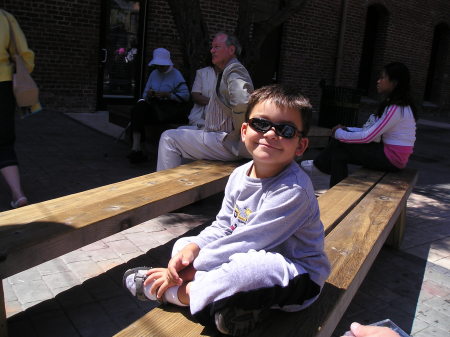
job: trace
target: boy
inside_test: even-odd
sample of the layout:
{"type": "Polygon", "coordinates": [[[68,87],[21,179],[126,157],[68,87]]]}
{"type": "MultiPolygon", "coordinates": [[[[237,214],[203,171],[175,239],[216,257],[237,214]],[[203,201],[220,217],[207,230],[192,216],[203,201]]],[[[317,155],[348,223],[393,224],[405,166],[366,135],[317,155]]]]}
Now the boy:
{"type": "Polygon", "coordinates": [[[310,305],[317,298],[330,270],[327,258],[323,251],[324,234],[316,199],[310,179],[293,160],[307,149],[308,141],[305,137],[309,129],[311,106],[308,100],[293,90],[277,85],[259,88],[250,96],[245,121],[241,128],[241,137],[253,160],[237,168],[231,175],[225,190],[225,197],[215,221],[197,236],[181,238],[174,245],[172,256],[167,268],[156,268],[148,270],[144,267],[131,269],[124,274],[124,285],[140,299],[158,299],[179,305],[190,305],[190,312],[204,325],[215,324],[220,332],[233,335],[247,334],[270,309],[279,309],[287,311],[298,311],[310,305]]]}

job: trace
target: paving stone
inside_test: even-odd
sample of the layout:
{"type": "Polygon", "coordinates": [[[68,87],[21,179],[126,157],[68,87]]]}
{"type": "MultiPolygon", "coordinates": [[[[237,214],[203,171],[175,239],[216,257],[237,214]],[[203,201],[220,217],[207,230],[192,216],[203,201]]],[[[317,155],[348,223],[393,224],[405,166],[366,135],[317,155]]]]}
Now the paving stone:
{"type": "Polygon", "coordinates": [[[67,285],[62,287],[56,288],[51,288],[50,290],[52,293],[54,297],[61,293],[66,291],[72,289],[73,286],[69,286],[67,285]]]}
{"type": "Polygon", "coordinates": [[[446,274],[446,269],[435,265],[434,263],[429,263],[427,266],[424,276],[424,279],[428,281],[428,280],[441,285],[441,286],[446,289],[442,289],[446,291],[450,294],[450,279],[447,273],[446,274]]]}
{"type": "MultiPolygon", "coordinates": [[[[124,295],[109,298],[100,301],[101,304],[105,311],[112,320],[117,324],[119,329],[123,329],[131,324],[144,315],[148,312],[147,307],[145,308],[140,307],[137,302],[141,302],[137,300],[137,299],[125,294],[124,295]]],[[[153,308],[159,304],[154,303],[153,308]]]]}
{"type": "Polygon", "coordinates": [[[88,303],[75,308],[71,309],[66,312],[73,325],[74,325],[79,333],[83,337],[110,337],[119,331],[117,325],[107,315],[102,306],[98,303],[88,303]]]}
{"type": "Polygon", "coordinates": [[[78,285],[73,287],[66,291],[62,292],[55,296],[56,301],[60,304],[60,306],[66,310],[75,309],[86,304],[94,302],[94,300],[90,293],[82,285],[78,285]]]}
{"type": "Polygon", "coordinates": [[[127,240],[118,240],[120,241],[115,241],[109,242],[109,246],[114,250],[115,250],[120,257],[124,256],[124,255],[137,252],[138,253],[140,252],[139,248],[131,242],[127,240]]]}
{"type": "Polygon", "coordinates": [[[427,323],[415,317],[411,331],[411,336],[416,336],[417,333],[429,327],[430,325],[427,323]]]}
{"type": "Polygon", "coordinates": [[[83,261],[75,262],[68,264],[69,269],[82,281],[83,281],[92,277],[96,276],[102,272],[102,271],[94,261],[88,260],[90,261],[83,261]]]}
{"type": "Polygon", "coordinates": [[[166,243],[174,238],[174,234],[170,233],[169,231],[165,230],[166,231],[161,231],[152,233],[152,238],[157,241],[162,245],[166,244],[166,243]]]}
{"type": "Polygon", "coordinates": [[[422,285],[421,291],[434,296],[439,296],[445,298],[447,298],[450,294],[448,290],[448,288],[442,286],[442,284],[436,283],[432,281],[428,280],[424,280],[423,284],[422,285]]]}
{"type": "Polygon", "coordinates": [[[441,329],[435,326],[430,326],[414,334],[413,337],[447,337],[449,336],[449,332],[450,331],[441,329]]]}
{"type": "Polygon", "coordinates": [[[446,274],[449,275],[450,273],[450,257],[445,257],[445,258],[438,260],[434,261],[435,264],[441,267],[446,269],[447,270],[446,274]]]}
{"type": "Polygon", "coordinates": [[[449,316],[441,312],[429,307],[422,307],[422,311],[421,309],[417,314],[417,318],[418,318],[433,326],[437,326],[448,331],[450,331],[450,321],[449,316]]]}
{"type": "Polygon", "coordinates": [[[108,245],[102,241],[101,240],[96,242],[95,242],[81,248],[81,250],[86,252],[93,251],[100,249],[108,248],[108,245]]]}
{"type": "Polygon", "coordinates": [[[82,285],[90,294],[94,300],[102,300],[123,295],[125,290],[122,286],[121,281],[120,283],[114,282],[110,276],[106,274],[102,274],[95,277],[89,279],[85,281],[82,285]]]}
{"type": "Polygon", "coordinates": [[[53,295],[50,291],[46,284],[43,280],[29,280],[31,281],[26,281],[22,283],[16,283],[12,285],[12,287],[20,303],[25,304],[31,302],[42,301],[53,297],[53,295]]]}
{"type": "Polygon", "coordinates": [[[62,309],[50,311],[43,312],[31,315],[30,319],[36,331],[39,336],[52,337],[79,337],[77,330],[73,326],[71,322],[62,309]]]}
{"type": "Polygon", "coordinates": [[[125,254],[121,254],[121,258],[123,262],[128,262],[133,259],[142,255],[144,253],[140,250],[125,254]]]}
{"type": "Polygon", "coordinates": [[[22,284],[29,281],[35,281],[43,279],[37,267],[34,267],[19,273],[12,276],[7,279],[9,284],[13,285],[18,284],[22,284]]]}
{"type": "Polygon", "coordinates": [[[28,316],[25,312],[22,312],[9,318],[7,322],[8,326],[8,337],[36,337],[38,336],[31,321],[28,316]]]}
{"type": "Polygon", "coordinates": [[[103,239],[101,240],[106,244],[108,244],[108,242],[115,241],[123,240],[124,238],[123,234],[121,233],[117,233],[115,234],[110,236],[103,239]]]}
{"type": "Polygon", "coordinates": [[[103,272],[105,272],[111,269],[124,263],[124,261],[120,258],[118,258],[116,259],[107,260],[103,261],[99,261],[97,262],[98,266],[102,269],[103,272]]]}
{"type": "Polygon", "coordinates": [[[42,264],[37,266],[38,269],[42,276],[49,275],[55,273],[64,272],[68,272],[69,270],[66,264],[62,259],[58,258],[51,260],[42,264]]]}
{"type": "Polygon", "coordinates": [[[153,239],[151,234],[150,234],[146,232],[142,232],[138,233],[129,233],[125,235],[126,239],[130,241],[140,249],[140,250],[145,252],[152,248],[159,246],[160,244],[158,241],[153,239]]]}
{"type": "Polygon", "coordinates": [[[428,300],[424,302],[424,306],[431,308],[447,316],[449,316],[448,317],[450,321],[450,298],[433,297],[428,300]]]}
{"type": "Polygon", "coordinates": [[[107,247],[107,248],[100,249],[93,251],[90,252],[91,258],[91,260],[96,262],[120,258],[116,251],[112,248],[111,247],[107,247]]]}
{"type": "Polygon", "coordinates": [[[79,278],[71,271],[67,268],[67,272],[57,272],[52,274],[44,275],[43,278],[44,281],[47,285],[50,290],[65,287],[72,287],[81,283],[79,278]]]}
{"type": "Polygon", "coordinates": [[[7,302],[5,298],[5,303],[6,317],[8,318],[23,311],[23,308],[21,304],[18,300],[8,301],[7,302]]]}
{"type": "Polygon", "coordinates": [[[2,280],[3,292],[5,300],[5,302],[12,301],[16,301],[17,299],[17,297],[10,283],[6,280],[2,280]]]}
{"type": "Polygon", "coordinates": [[[89,261],[91,258],[91,254],[88,252],[84,251],[80,249],[78,249],[66,254],[60,257],[66,263],[78,262],[83,261],[89,261]]]}

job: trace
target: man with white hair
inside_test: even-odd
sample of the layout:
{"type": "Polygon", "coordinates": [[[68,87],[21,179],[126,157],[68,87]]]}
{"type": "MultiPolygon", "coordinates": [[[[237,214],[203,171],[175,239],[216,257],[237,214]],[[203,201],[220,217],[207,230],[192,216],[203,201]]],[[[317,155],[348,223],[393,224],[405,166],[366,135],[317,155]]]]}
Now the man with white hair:
{"type": "Polygon", "coordinates": [[[245,117],[245,113],[249,97],[254,88],[248,70],[236,59],[241,50],[238,40],[233,36],[223,32],[219,32],[214,37],[211,48],[212,63],[221,70],[216,83],[216,88],[205,110],[205,126],[203,130],[183,129],[167,130],[161,136],[158,151],[157,171],[172,168],[180,165],[184,159],[194,160],[199,159],[231,161],[246,157],[250,157],[240,139],[240,129],[245,117]]]}

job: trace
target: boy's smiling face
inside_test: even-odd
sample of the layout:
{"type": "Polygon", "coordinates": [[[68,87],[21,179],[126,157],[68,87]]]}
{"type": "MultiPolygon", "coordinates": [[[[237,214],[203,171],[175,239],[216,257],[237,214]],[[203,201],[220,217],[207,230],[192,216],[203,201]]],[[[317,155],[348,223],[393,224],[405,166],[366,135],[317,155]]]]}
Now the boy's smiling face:
{"type": "MultiPolygon", "coordinates": [[[[271,177],[280,173],[284,168],[290,164],[295,157],[301,155],[306,149],[308,145],[308,139],[300,136],[296,136],[292,138],[284,138],[276,134],[273,127],[265,133],[259,132],[255,130],[247,123],[243,123],[241,130],[241,137],[247,149],[252,156],[254,163],[249,175],[252,177],[263,178],[271,177]]],[[[262,118],[278,124],[289,124],[295,126],[298,130],[302,131],[303,127],[300,113],[296,110],[277,106],[271,101],[263,101],[255,105],[248,118],[262,118]]]]}

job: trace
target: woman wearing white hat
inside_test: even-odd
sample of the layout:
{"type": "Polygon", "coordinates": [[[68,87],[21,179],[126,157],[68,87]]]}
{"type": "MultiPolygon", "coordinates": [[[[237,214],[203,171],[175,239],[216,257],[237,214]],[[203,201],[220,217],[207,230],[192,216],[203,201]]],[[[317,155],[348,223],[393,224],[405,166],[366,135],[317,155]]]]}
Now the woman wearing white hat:
{"type": "Polygon", "coordinates": [[[155,66],[156,69],[151,72],[141,98],[131,111],[132,150],[128,157],[131,163],[140,163],[147,159],[141,148],[142,135],[145,134],[145,125],[152,124],[177,123],[184,123],[187,119],[185,103],[189,101],[189,91],[184,78],[180,72],[174,68],[170,56],[170,52],[163,48],[158,48],[153,51],[153,57],[148,66],[155,66]]]}

